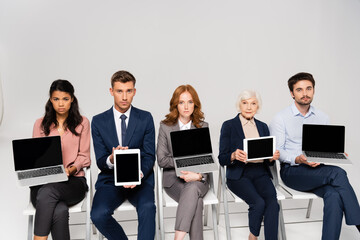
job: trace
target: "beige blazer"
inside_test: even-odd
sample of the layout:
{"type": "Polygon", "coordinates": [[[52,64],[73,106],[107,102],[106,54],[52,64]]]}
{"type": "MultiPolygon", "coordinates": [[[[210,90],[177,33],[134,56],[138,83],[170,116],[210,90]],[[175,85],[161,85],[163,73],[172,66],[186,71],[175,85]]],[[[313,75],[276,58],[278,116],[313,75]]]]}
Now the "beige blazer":
{"type": "MultiPolygon", "coordinates": [[[[174,125],[169,126],[161,122],[160,123],[159,134],[157,144],[157,158],[158,164],[163,170],[163,187],[171,187],[174,183],[178,177],[176,176],[172,150],[171,143],[170,132],[175,131],[179,131],[180,129],[178,123],[174,125]]],[[[201,122],[202,127],[208,127],[208,122],[201,122]]],[[[207,174],[203,174],[207,182],[207,174]]],[[[196,128],[192,123],[191,129],[196,128]]]]}

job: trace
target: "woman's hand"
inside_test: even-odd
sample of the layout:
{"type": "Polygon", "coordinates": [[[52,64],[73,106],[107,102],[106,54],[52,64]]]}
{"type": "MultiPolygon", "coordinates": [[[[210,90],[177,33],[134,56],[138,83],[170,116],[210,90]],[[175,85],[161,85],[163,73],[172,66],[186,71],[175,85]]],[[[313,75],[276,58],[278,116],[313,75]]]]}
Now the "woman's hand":
{"type": "Polygon", "coordinates": [[[274,154],[272,159],[270,159],[270,163],[271,162],[275,160],[278,160],[280,156],[280,154],[279,150],[276,150],[274,154]]]}
{"type": "Polygon", "coordinates": [[[181,174],[184,174],[179,177],[184,180],[186,182],[200,181],[202,179],[202,175],[201,174],[189,171],[181,171],[181,174]]]}
{"type": "Polygon", "coordinates": [[[65,168],[65,172],[68,177],[71,176],[72,176],[77,172],[77,168],[74,166],[70,166],[72,167],[65,168]]]}
{"type": "Polygon", "coordinates": [[[246,163],[247,157],[247,156],[246,152],[242,151],[244,150],[236,149],[236,151],[234,151],[231,155],[231,161],[237,160],[242,162],[246,163]]]}

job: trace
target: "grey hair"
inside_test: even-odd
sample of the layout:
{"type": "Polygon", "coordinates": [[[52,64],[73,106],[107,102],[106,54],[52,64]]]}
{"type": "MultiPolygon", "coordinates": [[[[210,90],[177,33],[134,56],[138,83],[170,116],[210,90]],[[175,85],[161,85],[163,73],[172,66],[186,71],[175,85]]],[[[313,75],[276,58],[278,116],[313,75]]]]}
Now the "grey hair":
{"type": "Polygon", "coordinates": [[[239,95],[236,102],[236,108],[238,112],[241,112],[240,108],[240,104],[242,100],[246,100],[251,98],[255,98],[257,100],[258,104],[258,111],[260,110],[262,106],[262,102],[261,97],[259,93],[253,90],[243,90],[239,95]]]}

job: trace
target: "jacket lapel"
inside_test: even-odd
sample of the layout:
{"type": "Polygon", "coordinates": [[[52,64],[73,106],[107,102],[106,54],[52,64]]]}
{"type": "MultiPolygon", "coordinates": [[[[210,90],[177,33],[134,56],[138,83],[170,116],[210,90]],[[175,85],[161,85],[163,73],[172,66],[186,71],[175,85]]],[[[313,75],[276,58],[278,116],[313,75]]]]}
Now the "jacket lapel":
{"type": "Polygon", "coordinates": [[[257,129],[260,137],[263,137],[264,136],[264,132],[262,126],[261,126],[259,121],[258,120],[254,118],[257,129]]]}
{"type": "Polygon", "coordinates": [[[138,113],[136,108],[134,107],[133,106],[130,113],[130,117],[128,122],[128,126],[126,130],[126,134],[125,141],[123,144],[123,146],[129,146],[129,143],[133,135],[135,129],[138,123],[139,119],[138,113]]]}
{"type": "Polygon", "coordinates": [[[240,119],[239,118],[239,114],[233,119],[232,123],[233,121],[233,125],[235,128],[237,133],[240,138],[240,139],[244,139],[245,137],[241,123],[240,119]]]}
{"type": "Polygon", "coordinates": [[[115,143],[114,146],[118,146],[119,144],[119,140],[117,135],[115,123],[114,118],[113,108],[111,108],[107,111],[106,118],[106,124],[105,128],[109,129],[108,130],[109,135],[112,143],[115,143]]]}

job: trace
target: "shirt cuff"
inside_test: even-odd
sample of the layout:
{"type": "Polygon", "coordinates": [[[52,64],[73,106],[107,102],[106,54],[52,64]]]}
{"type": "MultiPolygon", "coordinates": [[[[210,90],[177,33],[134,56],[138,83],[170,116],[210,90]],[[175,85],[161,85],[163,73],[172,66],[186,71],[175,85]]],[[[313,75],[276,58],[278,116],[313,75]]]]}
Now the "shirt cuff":
{"type": "Polygon", "coordinates": [[[293,166],[297,166],[300,164],[295,163],[296,157],[298,156],[292,156],[290,160],[290,165],[293,166]]]}
{"type": "Polygon", "coordinates": [[[110,160],[110,156],[109,156],[106,161],[106,163],[109,169],[113,169],[114,168],[114,164],[112,164],[110,160]]]}

